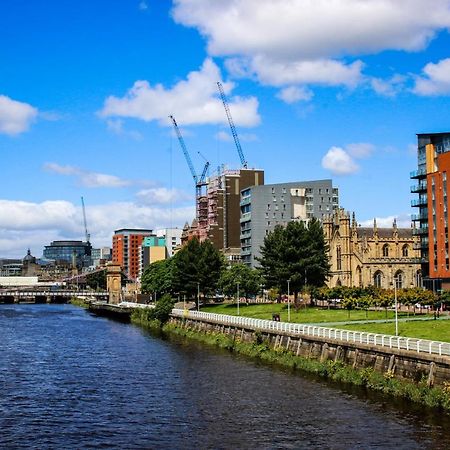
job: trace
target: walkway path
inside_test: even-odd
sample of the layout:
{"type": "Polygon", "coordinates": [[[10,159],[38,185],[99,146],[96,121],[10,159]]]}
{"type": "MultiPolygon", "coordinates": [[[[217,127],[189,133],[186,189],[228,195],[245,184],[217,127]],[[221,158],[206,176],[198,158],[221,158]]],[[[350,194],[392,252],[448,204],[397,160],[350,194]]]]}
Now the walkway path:
{"type": "MultiPolygon", "coordinates": [[[[335,322],[324,322],[312,323],[308,325],[322,326],[326,327],[333,326],[339,327],[342,325],[363,324],[378,323],[394,323],[396,319],[380,319],[372,320],[369,319],[365,320],[354,320],[335,322]]],[[[446,320],[450,320],[450,315],[442,315],[439,319],[435,319],[432,315],[424,317],[413,317],[415,316],[404,318],[399,318],[397,322],[422,321],[446,320]]]]}

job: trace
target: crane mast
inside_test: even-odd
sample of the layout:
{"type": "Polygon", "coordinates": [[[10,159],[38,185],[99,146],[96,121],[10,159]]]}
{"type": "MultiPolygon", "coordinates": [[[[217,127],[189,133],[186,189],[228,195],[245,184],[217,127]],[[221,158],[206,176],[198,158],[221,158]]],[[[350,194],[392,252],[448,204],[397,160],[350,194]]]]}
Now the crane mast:
{"type": "Polygon", "coordinates": [[[217,82],[217,84],[220,94],[222,102],[224,106],[227,117],[230,127],[232,134],[239,156],[242,167],[247,168],[247,162],[245,159],[244,155],[237,133],[231,114],[224,90],[221,82],[217,82]]]}
{"type": "Polygon", "coordinates": [[[82,209],[83,217],[85,232],[85,238],[87,243],[91,242],[90,241],[90,234],[88,233],[87,226],[86,214],[85,209],[84,199],[85,198],[81,197],[82,209]]]}

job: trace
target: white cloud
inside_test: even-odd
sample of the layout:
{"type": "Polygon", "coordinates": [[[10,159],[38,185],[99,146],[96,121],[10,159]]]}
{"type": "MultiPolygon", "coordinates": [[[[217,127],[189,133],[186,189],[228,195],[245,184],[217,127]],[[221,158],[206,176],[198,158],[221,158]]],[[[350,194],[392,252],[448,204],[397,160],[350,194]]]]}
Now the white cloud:
{"type": "Polygon", "coordinates": [[[415,86],[413,90],[416,94],[424,96],[446,95],[450,95],[450,58],[441,60],[437,63],[428,63],[423,69],[424,76],[416,78],[415,86]]]}
{"type": "Polygon", "coordinates": [[[67,165],[63,166],[56,163],[47,163],[43,165],[46,171],[56,173],[60,175],[71,176],[75,176],[80,184],[85,187],[92,188],[118,188],[127,186],[131,184],[131,182],[113,175],[99,173],[87,171],[74,166],[67,165]]]}
{"type": "MultiPolygon", "coordinates": [[[[0,257],[23,257],[29,246],[35,256],[41,256],[44,245],[48,245],[50,241],[62,239],[84,239],[84,227],[82,221],[81,206],[76,206],[66,201],[47,201],[40,203],[36,203],[20,201],[0,200],[0,257]]],[[[149,228],[154,230],[171,226],[182,227],[186,221],[191,221],[195,214],[194,206],[175,208],[164,208],[137,204],[133,202],[123,202],[98,205],[87,205],[86,210],[88,228],[93,246],[111,246],[113,230],[126,227],[149,228]]]]}
{"type": "Polygon", "coordinates": [[[216,139],[222,141],[226,142],[230,142],[233,141],[231,134],[225,131],[221,130],[222,131],[217,132],[215,136],[216,139]]]}
{"type": "Polygon", "coordinates": [[[144,189],[138,192],[137,192],[136,196],[139,202],[140,203],[148,205],[164,204],[168,204],[173,203],[178,204],[188,200],[193,202],[193,196],[189,195],[185,192],[177,189],[170,189],[163,187],[156,187],[154,188],[144,189]]]}
{"type": "MultiPolygon", "coordinates": [[[[158,121],[163,124],[169,124],[168,115],[173,114],[176,118],[180,125],[207,124],[228,123],[218,92],[216,82],[222,80],[219,68],[211,59],[206,59],[199,71],[190,72],[185,80],[180,81],[168,90],[160,84],[152,86],[146,81],[136,81],[123,98],[111,96],[106,99],[103,108],[100,112],[101,117],[127,117],[140,119],[146,121],[158,121]]],[[[228,98],[234,121],[237,125],[251,127],[259,124],[260,118],[257,111],[258,107],[258,100],[254,97],[243,98],[239,97],[230,97],[228,98]]],[[[228,96],[233,88],[233,84],[222,82],[224,89],[228,96]]]]}
{"type": "Polygon", "coordinates": [[[277,97],[284,101],[286,103],[291,104],[300,101],[309,101],[313,96],[313,92],[309,89],[305,87],[290,86],[283,89],[278,93],[277,97]]]}
{"type": "Polygon", "coordinates": [[[141,0],[143,1],[140,1],[139,6],[138,6],[141,11],[146,11],[148,9],[148,5],[146,1],[145,0],[141,0]]]}
{"type": "MultiPolygon", "coordinates": [[[[450,27],[450,0],[433,0],[431,8],[429,0],[237,0],[225,2],[213,0],[175,0],[172,14],[176,22],[196,29],[206,38],[209,55],[224,57],[227,70],[235,77],[256,79],[263,84],[282,87],[313,85],[354,87],[368,82],[379,95],[394,97],[403,87],[403,77],[395,75],[387,80],[362,76],[363,63],[353,58],[389,50],[410,52],[424,49],[437,33],[450,27]]],[[[449,92],[447,77],[436,87],[430,87],[425,77],[425,85],[419,80],[417,90],[424,95],[433,95],[435,91],[449,92]]],[[[293,97],[282,92],[288,99],[293,97]]]]}
{"type": "Polygon", "coordinates": [[[16,135],[21,133],[27,131],[30,125],[37,116],[38,114],[38,110],[29,104],[14,100],[4,95],[0,95],[0,133],[11,135],[16,135]]]}
{"type": "Polygon", "coordinates": [[[345,149],[352,156],[356,158],[368,158],[374,152],[375,148],[376,147],[372,144],[368,143],[351,143],[353,144],[348,144],[345,149]]]}
{"type": "Polygon", "coordinates": [[[331,147],[326,154],[322,159],[322,167],[326,169],[331,171],[334,175],[347,175],[352,174],[358,171],[359,167],[345,150],[339,147],[331,147]]]}
{"type": "Polygon", "coordinates": [[[450,0],[433,0],[431,8],[429,0],[238,0],[224,2],[213,0],[176,0],[173,12],[174,19],[183,25],[197,28],[208,41],[208,50],[211,55],[224,56],[247,55],[272,55],[276,58],[287,60],[306,60],[320,58],[340,57],[344,55],[370,54],[386,50],[396,50],[415,51],[423,49],[439,30],[450,27],[450,0]]]}
{"type": "MultiPolygon", "coordinates": [[[[215,139],[218,140],[226,142],[232,142],[233,138],[231,134],[223,130],[221,130],[215,134],[215,139]]],[[[239,133],[238,137],[240,141],[247,142],[253,142],[258,141],[258,137],[256,134],[250,133],[239,133]]]]}

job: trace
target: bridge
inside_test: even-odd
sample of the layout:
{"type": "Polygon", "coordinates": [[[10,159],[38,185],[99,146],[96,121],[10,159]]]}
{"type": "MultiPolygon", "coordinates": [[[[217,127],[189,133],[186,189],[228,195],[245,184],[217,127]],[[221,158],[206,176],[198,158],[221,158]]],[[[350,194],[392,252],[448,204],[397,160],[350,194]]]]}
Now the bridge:
{"type": "Polygon", "coordinates": [[[109,296],[108,292],[81,291],[73,290],[56,290],[52,291],[48,290],[33,290],[31,289],[27,290],[9,289],[7,290],[0,290],[0,303],[65,303],[73,297],[87,297],[94,298],[97,300],[108,300],[109,296]]]}

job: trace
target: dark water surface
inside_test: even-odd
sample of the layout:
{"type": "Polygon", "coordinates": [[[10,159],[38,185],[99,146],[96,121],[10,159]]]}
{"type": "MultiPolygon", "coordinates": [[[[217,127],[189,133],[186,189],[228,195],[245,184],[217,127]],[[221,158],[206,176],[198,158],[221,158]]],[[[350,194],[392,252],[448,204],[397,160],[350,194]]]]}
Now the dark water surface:
{"type": "Polygon", "coordinates": [[[152,336],[136,327],[92,316],[84,310],[68,305],[0,305],[0,448],[121,448],[217,448],[224,449],[247,448],[296,448],[349,449],[353,448],[450,449],[450,420],[435,414],[417,411],[343,390],[326,384],[262,365],[255,362],[194,344],[169,342],[152,336]]]}

